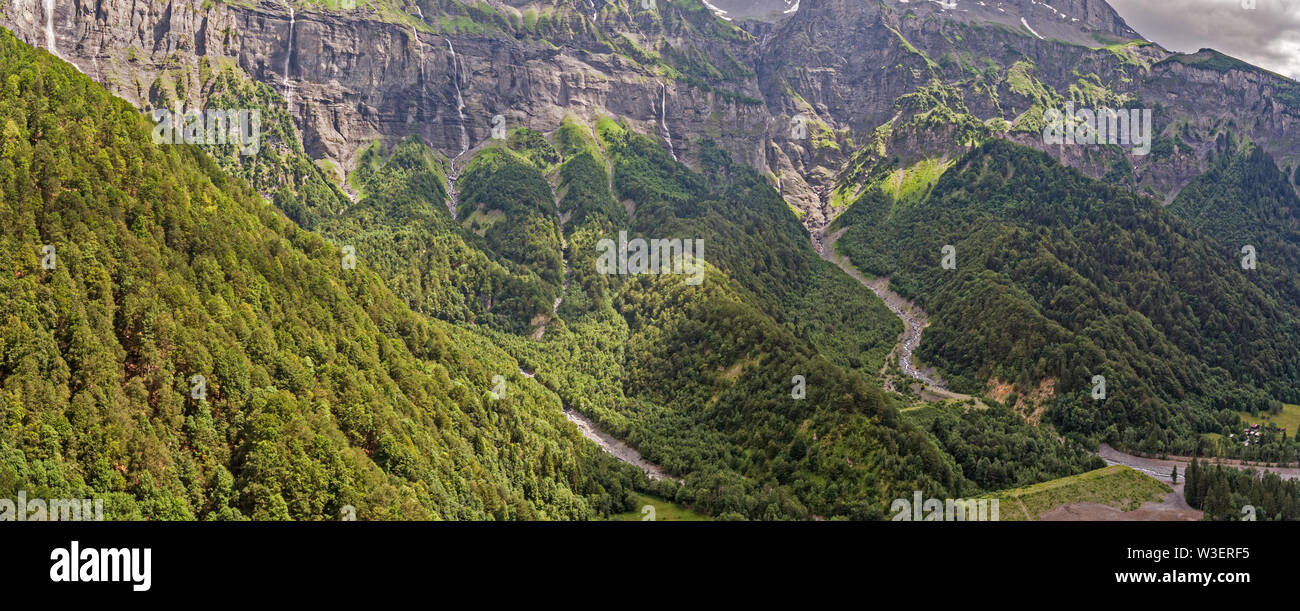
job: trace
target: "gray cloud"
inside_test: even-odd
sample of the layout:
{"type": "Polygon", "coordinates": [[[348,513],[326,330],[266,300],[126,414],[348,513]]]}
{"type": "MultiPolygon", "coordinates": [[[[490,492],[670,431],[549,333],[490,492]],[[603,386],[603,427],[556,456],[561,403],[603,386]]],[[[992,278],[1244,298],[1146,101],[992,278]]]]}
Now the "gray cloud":
{"type": "Polygon", "coordinates": [[[1250,0],[1108,0],[1131,26],[1148,38],[1171,50],[1191,52],[1208,47],[1300,81],[1300,0],[1254,0],[1255,10],[1242,8],[1250,0]]]}

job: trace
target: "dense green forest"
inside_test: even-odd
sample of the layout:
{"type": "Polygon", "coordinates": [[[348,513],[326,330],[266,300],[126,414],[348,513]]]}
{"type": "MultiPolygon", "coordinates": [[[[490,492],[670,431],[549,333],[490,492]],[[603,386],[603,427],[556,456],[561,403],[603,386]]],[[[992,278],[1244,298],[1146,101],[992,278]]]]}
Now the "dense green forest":
{"type": "MultiPolygon", "coordinates": [[[[1293,337],[1293,321],[1300,318],[1300,280],[1295,273],[1300,267],[1300,198],[1272,157],[1253,144],[1240,145],[1225,134],[1219,140],[1209,169],[1181,191],[1169,207],[1171,213],[1184,219],[1230,257],[1241,261],[1244,275],[1285,317],[1274,323],[1276,331],[1293,337]]],[[[1297,431],[1278,431],[1272,426],[1265,426],[1257,440],[1246,447],[1238,443],[1217,445],[1211,453],[1267,462],[1293,462],[1300,459],[1300,446],[1295,439],[1297,431]]],[[[1277,396],[1288,400],[1294,396],[1294,375],[1288,375],[1262,384],[1277,396]]],[[[1274,398],[1265,405],[1248,405],[1242,411],[1276,416],[1284,410],[1282,401],[1274,398]]],[[[1256,343],[1245,347],[1244,354],[1268,348],[1256,343]]],[[[1296,358],[1293,349],[1289,360],[1296,358]]]]}
{"type": "Polygon", "coordinates": [[[777,194],[752,171],[715,154],[702,174],[673,161],[661,145],[607,120],[594,129],[570,121],[553,136],[553,148],[533,138],[512,138],[511,146],[525,159],[546,160],[537,149],[556,150],[559,163],[533,161],[553,178],[573,275],[564,304],[540,341],[494,331],[493,338],[512,352],[568,405],[592,417],[607,430],[634,445],[648,459],[685,480],[670,498],[712,515],[761,519],[841,516],[865,519],[880,517],[888,501],[915,488],[938,493],[961,485],[950,461],[907,424],[867,378],[823,357],[806,335],[837,338],[841,346],[869,346],[863,366],[878,369],[898,330],[896,319],[852,282],[816,257],[801,229],[777,194]],[[596,242],[621,230],[642,238],[703,239],[707,278],[697,287],[674,275],[606,276],[595,272],[596,242]],[[843,302],[848,316],[809,316],[820,300],[843,302]],[[791,381],[796,374],[806,376],[808,397],[793,399],[791,381]]]}
{"type": "Polygon", "coordinates": [[[864,272],[891,277],[891,287],[925,307],[933,322],[918,353],[924,362],[937,366],[957,390],[980,393],[993,381],[1013,383],[1020,394],[1047,387],[1050,422],[1089,444],[1103,441],[1139,451],[1196,454],[1212,450],[1206,435],[1239,432],[1240,411],[1266,410],[1279,399],[1293,401],[1299,392],[1293,381],[1300,378],[1300,320],[1293,300],[1257,282],[1239,265],[1239,254],[1206,237],[1155,202],[1065,168],[1041,153],[1003,141],[993,141],[972,151],[941,177],[928,197],[898,202],[876,189],[862,194],[835,226],[850,228],[837,245],[864,272]],[[1105,393],[1094,398],[1094,376],[1105,376],[1105,393]],[[946,246],[952,246],[954,269],[942,266],[946,246]]]}
{"type": "MultiPolygon", "coordinates": [[[[321,220],[315,229],[337,245],[353,245],[357,254],[382,275],[389,286],[418,312],[450,322],[482,324],[517,331],[525,331],[533,317],[548,310],[558,290],[558,236],[553,228],[546,228],[556,245],[545,265],[533,270],[524,262],[493,251],[489,241],[452,219],[449,209],[442,163],[416,138],[397,144],[386,156],[378,146],[369,148],[351,180],[361,188],[362,196],[341,214],[321,220]],[[536,273],[545,270],[545,278],[536,273]]],[[[461,181],[482,189],[480,165],[473,166],[461,181]]],[[[462,195],[462,218],[477,204],[472,190],[469,199],[462,195]]],[[[532,168],[523,162],[515,161],[515,167],[532,168]]],[[[537,182],[542,180],[536,170],[531,170],[537,182]]]]}
{"type": "MultiPolygon", "coordinates": [[[[1011,412],[956,411],[942,417],[927,436],[897,416],[898,400],[881,392],[876,374],[900,329],[896,318],[855,281],[815,255],[804,232],[777,193],[755,173],[705,143],[700,172],[674,162],[662,146],[609,120],[591,129],[570,121],[554,135],[560,163],[554,174],[574,278],[559,317],[539,343],[499,333],[493,335],[566,402],[638,448],[645,457],[685,480],[671,498],[714,515],[756,518],[831,516],[877,519],[888,500],[915,489],[970,494],[1083,472],[1099,465],[1082,447],[1059,442],[1048,430],[1035,428],[1011,412]],[[673,276],[606,277],[594,273],[595,241],[625,227],[633,236],[704,239],[709,277],[698,287],[673,276]],[[792,378],[805,376],[807,398],[792,399],[792,378]],[[978,435],[966,442],[944,430],[948,428],[978,435]]],[[[536,149],[551,150],[532,137],[512,143],[526,159],[545,159],[536,149]]]]}
{"type": "Polygon", "coordinates": [[[1185,497],[1189,505],[1204,512],[1203,519],[1219,521],[1249,520],[1262,521],[1300,520],[1300,480],[1285,480],[1273,473],[1260,473],[1250,469],[1243,470],[1231,467],[1202,462],[1194,459],[1185,472],[1185,497]]]}
{"type": "MultiPolygon", "coordinates": [[[[1082,473],[1102,466],[1086,449],[1100,442],[1151,453],[1226,454],[1276,462],[1300,458],[1294,438],[1269,434],[1253,448],[1213,441],[1240,430],[1240,412],[1280,411],[1280,401],[1300,402],[1300,297],[1293,271],[1300,260],[1294,192],[1268,156],[1225,140],[1208,174],[1188,187],[1171,208],[1083,176],[1030,149],[995,140],[961,158],[926,195],[896,200],[877,189],[860,194],[831,230],[848,227],[838,246],[864,272],[881,275],[931,314],[918,357],[973,400],[920,406],[881,387],[880,374],[903,326],[877,297],[813,250],[807,232],[767,179],[702,138],[694,168],[675,161],[662,143],[610,118],[591,125],[571,116],[552,134],[518,127],[455,165],[416,137],[369,145],[345,180],[310,161],[275,91],[221,69],[200,83],[212,100],[264,110],[267,143],[251,157],[224,146],[152,145],[149,119],[65,64],[0,32],[0,179],[4,299],[0,311],[0,496],[106,497],[111,519],[334,519],[350,504],[360,519],[590,519],[626,512],[644,491],[716,518],[735,519],[883,518],[895,498],[972,496],[1082,473]],[[599,242],[619,235],[702,241],[703,284],[679,275],[611,275],[598,272],[599,242]],[[583,438],[561,410],[576,409],[674,477],[654,483],[583,438]],[[1048,407],[1042,427],[1008,407],[1035,390],[1048,407]],[[1259,269],[1241,269],[1239,243],[1258,247],[1259,269]],[[983,396],[995,383],[1014,383],[1013,395],[1000,403],[983,396]],[[939,265],[947,245],[954,246],[956,270],[939,265]],[[1106,378],[1106,397],[1093,398],[1098,374],[1106,378]]],[[[1294,508],[1226,473],[1200,496],[1220,513],[1220,488],[1288,517],[1294,508]]],[[[687,79],[718,80],[706,58],[665,57],[687,79]]],[[[149,94],[160,108],[185,95],[161,82],[149,94]]]]}
{"type": "Polygon", "coordinates": [[[0,232],[4,298],[0,307],[0,493],[69,498],[103,495],[109,518],[184,519],[336,519],[344,505],[353,505],[360,519],[582,519],[629,510],[630,492],[647,484],[640,473],[600,452],[566,422],[552,393],[518,375],[516,360],[473,333],[420,316],[389,290],[361,254],[356,269],[343,269],[341,249],[298,227],[241,181],[226,176],[205,153],[190,145],[153,145],[148,120],[70,66],[0,31],[0,232]],[[508,391],[498,400],[490,394],[496,374],[506,377],[508,391]]]}
{"type": "MultiPolygon", "coordinates": [[[[683,479],[683,485],[661,482],[657,493],[711,515],[749,518],[878,517],[889,500],[918,488],[931,494],[992,489],[1000,484],[1075,473],[1092,467],[1082,450],[1061,445],[1023,422],[1009,422],[985,439],[1019,436],[1055,444],[1061,462],[1034,468],[995,456],[965,466],[983,474],[974,482],[930,439],[901,420],[874,378],[900,329],[896,318],[857,283],[814,255],[804,232],[775,191],[754,172],[706,145],[702,171],[695,172],[672,160],[661,145],[609,120],[592,127],[571,119],[550,137],[525,129],[513,130],[505,143],[480,150],[457,182],[460,206],[457,222],[437,203],[445,200],[438,165],[417,140],[406,141],[385,155],[372,147],[354,180],[364,196],[336,222],[323,221],[318,229],[337,244],[357,242],[349,226],[364,227],[394,252],[374,264],[394,287],[432,286],[434,281],[408,281],[408,274],[448,268],[437,263],[407,267],[402,261],[424,261],[425,244],[455,244],[461,255],[450,260],[515,271],[540,296],[512,323],[475,327],[572,407],[640,450],[644,457],[683,479]],[[596,272],[597,242],[622,230],[633,236],[704,240],[707,280],[696,288],[673,276],[608,276],[596,272]],[[556,294],[564,296],[555,316],[537,310],[540,303],[556,294]],[[792,379],[805,377],[809,396],[792,399],[792,379]],[[401,232],[412,239],[383,238],[401,232]]],[[[482,292],[452,275],[429,294],[475,295],[482,292]]],[[[491,304],[471,320],[490,320],[491,304]]],[[[434,308],[424,312],[457,321],[434,308]]]]}
{"type": "Polygon", "coordinates": [[[1296,290],[1295,271],[1300,264],[1300,199],[1284,174],[1270,156],[1255,145],[1246,145],[1240,148],[1226,135],[1220,138],[1218,153],[1212,159],[1210,168],[1182,190],[1169,207],[1170,212],[1206,234],[1240,259],[1242,246],[1252,245],[1257,253],[1258,274],[1245,274],[1274,297],[1293,304],[1300,301],[1300,291],[1296,290]]]}
{"type": "MultiPolygon", "coordinates": [[[[757,174],[708,147],[704,172],[695,172],[673,161],[661,145],[609,120],[592,127],[571,119],[550,136],[518,128],[503,143],[480,150],[457,182],[460,208],[457,221],[445,210],[440,163],[415,139],[387,151],[372,146],[352,179],[363,195],[335,221],[322,220],[317,229],[336,244],[358,244],[359,254],[386,248],[371,264],[416,310],[451,321],[488,322],[473,328],[519,359],[521,367],[575,408],[685,482],[661,482],[657,493],[712,515],[752,518],[876,517],[890,499],[918,488],[934,494],[960,489],[983,489],[953,470],[953,462],[899,418],[870,375],[878,371],[899,330],[897,319],[865,290],[814,254],[803,231],[776,193],[757,174]],[[610,276],[596,273],[597,242],[622,230],[633,236],[704,239],[708,279],[701,287],[687,286],[679,276],[610,276]],[[518,281],[496,294],[470,276],[444,270],[482,269],[518,281]],[[473,307],[465,317],[429,305],[426,296],[452,296],[473,307]],[[805,375],[810,393],[805,400],[791,399],[791,379],[805,375]],[[532,295],[525,308],[506,311],[506,298],[532,295]],[[554,294],[564,297],[554,317],[544,308],[554,294]]],[[[1076,457],[1066,463],[1081,468],[1086,461],[1076,457]]]]}
{"type": "MultiPolygon", "coordinates": [[[[610,122],[597,140],[574,127],[556,137],[565,159],[530,154],[541,143],[526,135],[479,154],[460,181],[462,200],[507,214],[499,236],[450,220],[440,165],[416,140],[374,154],[356,180],[361,192],[356,205],[315,219],[309,233],[192,145],[152,145],[146,118],[44,51],[32,51],[5,33],[0,44],[4,56],[0,185],[4,195],[4,254],[14,275],[5,281],[0,495],[22,489],[43,497],[108,495],[110,518],[331,519],[352,504],[361,518],[582,519],[627,510],[631,491],[648,486],[642,474],[600,452],[565,421],[554,393],[521,375],[519,356],[544,384],[569,376],[606,389],[590,412],[687,480],[684,486],[661,482],[655,491],[722,517],[879,517],[887,500],[917,488],[937,495],[958,485],[952,462],[906,423],[865,378],[824,359],[794,329],[834,335],[834,319],[798,318],[799,307],[813,308],[799,290],[851,292],[852,284],[828,273],[801,280],[785,264],[819,265],[779,198],[757,176],[722,159],[709,177],[673,164],[661,147],[610,122]],[[560,235],[546,174],[555,174],[574,252],[629,220],[608,190],[610,165],[621,198],[639,198],[630,228],[708,239],[708,282],[693,288],[672,276],[613,279],[575,271],[574,328],[557,319],[541,343],[520,332],[519,320],[560,290],[560,235]],[[473,322],[506,307],[486,297],[513,279],[534,288],[535,296],[495,324],[460,327],[433,318],[473,322]],[[773,220],[783,226],[784,248],[761,247],[753,229],[773,220]],[[493,181],[508,175],[525,190],[518,199],[493,199],[493,181]],[[727,212],[727,202],[758,196],[766,203],[750,217],[727,212]],[[412,272],[402,257],[423,250],[445,262],[412,272]],[[535,237],[552,246],[542,259],[517,246],[535,237]],[[808,399],[791,399],[790,378],[807,375],[808,399]],[[40,266],[46,244],[58,255],[50,270],[40,266]],[[501,400],[491,394],[499,374],[509,389],[501,400]]],[[[849,300],[874,313],[856,324],[890,321],[889,314],[858,291],[849,300]]],[[[871,336],[882,356],[895,328],[871,336]]],[[[582,387],[562,387],[565,401],[582,394],[582,387]]]]}
{"type": "Polygon", "coordinates": [[[1073,442],[1061,443],[1048,427],[1028,425],[1022,415],[1007,407],[996,404],[986,409],[977,409],[969,405],[956,408],[946,405],[910,408],[903,415],[931,434],[936,444],[956,461],[965,477],[974,484],[974,488],[960,490],[963,496],[1020,487],[1105,467],[1104,461],[1073,442]]]}

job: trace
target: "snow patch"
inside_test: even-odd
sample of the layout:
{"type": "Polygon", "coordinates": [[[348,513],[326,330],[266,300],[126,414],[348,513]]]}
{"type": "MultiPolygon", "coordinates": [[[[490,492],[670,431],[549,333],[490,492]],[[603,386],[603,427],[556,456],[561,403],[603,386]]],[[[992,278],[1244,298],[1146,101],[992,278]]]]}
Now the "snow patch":
{"type": "Polygon", "coordinates": [[[1046,38],[1041,35],[1032,28],[1028,23],[1024,17],[1021,17],[1021,21],[1025,28],[1027,28],[1030,32],[1041,40],[1046,40],[1046,38]]]}

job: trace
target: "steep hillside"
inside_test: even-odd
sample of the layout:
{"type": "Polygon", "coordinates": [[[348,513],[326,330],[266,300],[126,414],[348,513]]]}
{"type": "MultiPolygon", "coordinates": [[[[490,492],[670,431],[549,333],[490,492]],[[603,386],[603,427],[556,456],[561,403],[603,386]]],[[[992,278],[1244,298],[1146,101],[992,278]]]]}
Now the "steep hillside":
{"type": "Polygon", "coordinates": [[[1085,449],[1103,441],[1134,451],[1224,454],[1271,461],[1300,459],[1295,438],[1247,446],[1232,438],[1245,414],[1300,402],[1300,241],[1297,237],[1300,84],[1209,50],[1178,55],[1144,39],[1102,0],[704,2],[700,0],[297,0],[53,3],[0,0],[6,62],[0,70],[0,165],[12,290],[3,305],[0,487],[44,487],[67,494],[110,491],[126,516],[329,519],[350,504],[366,518],[587,519],[624,511],[644,492],[713,518],[885,517],[890,501],[919,490],[936,497],[974,495],[1076,474],[1098,466],[1085,449]],[[161,109],[247,109],[261,114],[259,147],[152,145],[147,115],[161,109]],[[1149,149],[1047,143],[1044,113],[1069,107],[1151,110],[1149,149]],[[699,245],[672,274],[609,268],[607,256],[627,242],[699,245]],[[654,463],[655,483],[584,441],[571,419],[654,463]],[[915,391],[911,368],[934,367],[940,381],[915,391]],[[71,67],[14,40],[45,48],[71,67]]]}
{"type": "Polygon", "coordinates": [[[138,112],[62,62],[0,31],[0,134],[0,180],[4,283],[0,317],[0,493],[64,498],[106,494],[109,518],[338,519],[349,504],[361,519],[584,519],[628,509],[630,487],[643,485],[642,475],[599,452],[566,421],[554,396],[519,375],[514,359],[470,333],[414,314],[376,277],[360,251],[355,269],[346,269],[346,252],[295,225],[239,181],[224,176],[197,147],[150,143],[150,126],[138,112]]]}
{"type": "Polygon", "coordinates": [[[928,437],[902,420],[890,400],[862,374],[877,367],[897,328],[887,310],[813,253],[787,207],[757,174],[717,152],[703,174],[684,168],[658,143],[606,120],[593,136],[573,125],[547,140],[524,132],[475,155],[457,184],[462,199],[528,222],[501,221],[500,235],[478,238],[469,219],[454,222],[444,204],[438,163],[416,140],[372,160],[356,180],[361,199],[308,233],[191,145],[152,145],[148,121],[65,64],[6,35],[0,41],[8,90],[0,111],[7,268],[3,342],[4,489],[56,496],[109,495],[111,518],[332,519],[354,507],[360,519],[585,519],[628,510],[645,478],[583,440],[560,410],[576,406],[685,481],[656,483],[655,492],[713,516],[754,518],[881,517],[890,499],[917,489],[933,495],[974,487],[928,437]],[[702,239],[700,284],[680,275],[614,277],[574,271],[567,290],[554,266],[512,257],[538,224],[565,232],[563,257],[589,260],[592,242],[619,229],[636,236],[702,239]],[[484,279],[509,278],[574,299],[539,336],[466,302],[438,312],[444,288],[470,296],[484,279]],[[423,286],[428,279],[402,261],[421,251],[439,251],[431,271],[443,287],[423,294],[390,292],[423,286]],[[447,318],[484,315],[491,325],[454,326],[411,311],[409,303],[447,318]],[[493,182],[509,175],[538,200],[503,198],[493,182]],[[541,214],[548,176],[558,179],[553,214],[541,214]],[[499,163],[503,165],[478,177],[474,168],[499,163]]]}
{"type": "MultiPolygon", "coordinates": [[[[522,366],[574,408],[638,449],[644,457],[685,481],[678,490],[665,490],[678,502],[715,515],[772,518],[827,516],[876,518],[900,491],[957,489],[968,484],[926,438],[903,422],[885,396],[862,375],[877,372],[898,331],[894,317],[854,282],[815,256],[785,204],[752,170],[732,163],[721,151],[706,155],[705,172],[699,174],[674,161],[666,148],[607,119],[592,129],[573,120],[548,138],[513,133],[504,148],[484,149],[469,165],[503,159],[518,166],[502,175],[544,174],[555,182],[555,214],[563,231],[569,274],[553,316],[545,318],[543,332],[521,335],[495,330],[487,336],[519,356],[522,366]],[[662,276],[599,273],[599,240],[624,238],[699,241],[705,250],[695,252],[700,269],[662,276]],[[803,379],[798,398],[794,394],[796,375],[803,379]]],[[[503,229],[491,249],[529,241],[527,225],[503,229]]],[[[489,231],[506,225],[498,219],[489,231]]]]}
{"type": "Polygon", "coordinates": [[[1240,255],[1201,235],[1155,202],[1062,168],[1044,154],[996,140],[966,155],[941,177],[931,193],[918,201],[896,200],[876,189],[862,196],[837,223],[849,229],[837,245],[864,272],[890,277],[892,288],[923,305],[933,323],[920,350],[921,359],[940,368],[956,389],[979,393],[1009,383],[1029,408],[1053,406],[1047,415],[1063,430],[1132,447],[1192,454],[1200,447],[1199,433],[1231,433],[1238,425],[1237,409],[1265,409],[1271,398],[1295,398],[1300,365],[1294,347],[1300,339],[1300,319],[1293,296],[1273,296],[1253,282],[1239,264],[1240,255]],[[1104,392],[1100,393],[1095,376],[1104,376],[1104,392]]]}
{"type": "Polygon", "coordinates": [[[1248,245],[1254,250],[1260,273],[1246,275],[1264,286],[1273,296],[1293,304],[1300,304],[1296,270],[1300,268],[1300,201],[1288,178],[1289,171],[1280,170],[1271,157],[1257,146],[1249,145],[1240,150],[1225,139],[1219,155],[1207,172],[1188,185],[1169,207],[1170,212],[1185,219],[1192,226],[1207,234],[1226,248],[1239,254],[1248,245]]]}
{"type": "Polygon", "coordinates": [[[453,323],[483,324],[516,331],[526,330],[535,316],[548,312],[559,289],[561,270],[558,230],[554,227],[554,214],[542,213],[541,206],[551,206],[549,191],[540,173],[526,162],[506,157],[515,173],[488,170],[489,164],[502,164],[500,152],[485,153],[461,180],[459,223],[450,214],[443,163],[415,137],[384,152],[379,144],[366,152],[362,168],[351,177],[362,195],[339,214],[322,218],[314,228],[337,244],[352,245],[385,279],[386,283],[418,312],[453,323]],[[507,221],[500,206],[516,202],[531,206],[532,217],[511,214],[507,221]],[[500,236],[517,232],[534,237],[514,242],[500,236]],[[516,199],[530,187],[535,200],[516,199]],[[542,223],[537,234],[529,223],[542,223]],[[521,172],[534,182],[519,181],[521,172]]]}

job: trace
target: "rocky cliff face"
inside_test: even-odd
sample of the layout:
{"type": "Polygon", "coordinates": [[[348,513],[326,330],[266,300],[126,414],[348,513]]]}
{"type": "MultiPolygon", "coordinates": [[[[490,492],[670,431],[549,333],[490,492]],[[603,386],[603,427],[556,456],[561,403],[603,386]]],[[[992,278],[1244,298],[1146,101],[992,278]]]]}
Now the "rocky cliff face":
{"type": "MultiPolygon", "coordinates": [[[[1096,177],[1108,176],[1118,165],[1132,165],[1132,187],[1167,201],[1205,168],[1204,162],[1220,133],[1231,132],[1261,142],[1284,166],[1300,157],[1300,141],[1294,125],[1300,113],[1297,83],[1211,52],[1189,56],[1173,54],[1143,40],[1102,0],[1042,3],[1032,0],[977,3],[959,0],[951,10],[935,2],[888,1],[866,5],[848,0],[806,0],[798,12],[762,33],[758,77],[769,107],[783,113],[811,112],[828,125],[850,130],[859,146],[872,142],[871,134],[884,124],[894,131],[879,158],[904,163],[924,157],[950,157],[964,150],[963,142],[935,123],[957,123],[964,117],[1026,145],[1037,147],[1096,177]],[[1069,102],[1080,108],[1152,108],[1157,138],[1168,145],[1149,155],[1129,155],[1125,161],[1097,147],[1046,146],[1041,135],[1043,111],[1069,102]],[[912,110],[898,100],[941,83],[932,105],[912,110]],[[998,117],[1008,124],[993,125],[998,117]]],[[[797,177],[825,201],[835,181],[812,171],[797,177]]],[[[807,146],[776,140],[790,159],[808,161],[807,146]]]]}
{"type": "MultiPolygon", "coordinates": [[[[494,116],[503,115],[510,126],[527,125],[549,132],[569,112],[591,120],[604,116],[624,117],[649,133],[661,132],[665,118],[678,148],[703,133],[731,134],[736,142],[753,141],[733,149],[752,162],[761,160],[762,108],[705,90],[657,78],[655,73],[601,41],[608,36],[577,10],[588,6],[584,0],[572,10],[557,11],[551,36],[519,39],[499,31],[450,31],[432,14],[425,23],[416,4],[409,13],[295,7],[269,2],[240,5],[176,0],[163,4],[123,0],[57,1],[53,9],[54,52],[142,108],[158,103],[157,80],[199,80],[201,58],[213,65],[234,64],[252,79],[270,85],[282,96],[300,131],[307,154],[351,166],[358,150],[378,138],[399,138],[415,134],[451,157],[464,150],[461,128],[472,145],[490,137],[494,116]]],[[[0,23],[32,45],[49,48],[44,33],[50,18],[40,0],[16,0],[5,3],[0,23]]],[[[641,37],[670,37],[649,14],[631,16],[606,8],[604,17],[615,27],[642,28],[641,37]]],[[[191,104],[203,104],[203,91],[192,87],[185,96],[191,104]]]]}
{"type": "Polygon", "coordinates": [[[880,144],[882,162],[960,154],[967,129],[934,128],[943,121],[989,126],[987,137],[1006,132],[1098,177],[1115,168],[1089,151],[1053,149],[1035,137],[1043,109],[1071,100],[1081,105],[1125,104],[1154,107],[1157,126],[1173,151],[1133,158],[1135,187],[1168,198],[1201,171],[1217,137],[1227,131],[1260,143],[1284,164],[1300,159],[1296,127],[1300,105],[1296,83],[1213,54],[1178,56],[1148,44],[1102,0],[957,2],[949,8],[936,2],[801,0],[796,8],[785,0],[755,7],[770,23],[739,25],[722,19],[740,7],[722,0],[691,9],[662,0],[646,11],[639,0],[574,0],[544,5],[527,0],[501,0],[464,4],[450,0],[401,0],[348,10],[301,2],[216,3],[198,0],[0,0],[0,24],[34,45],[48,48],[142,108],[157,104],[170,93],[196,106],[205,103],[204,72],[227,65],[276,91],[294,121],[306,154],[350,169],[369,142],[417,135],[450,158],[490,137],[494,118],[550,132],[570,113],[591,123],[602,116],[622,117],[639,130],[660,136],[688,163],[702,138],[713,140],[738,159],[768,173],[815,228],[835,212],[825,205],[854,152],[880,144]],[[895,130],[893,138],[878,138],[882,126],[895,130]],[[901,106],[900,97],[924,93],[901,106]]]}

